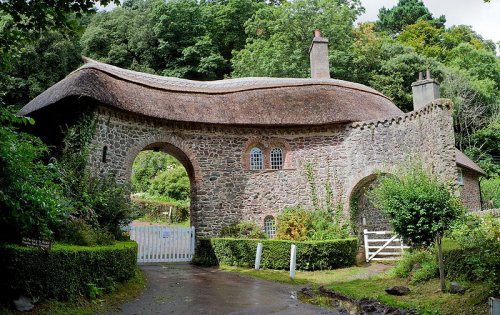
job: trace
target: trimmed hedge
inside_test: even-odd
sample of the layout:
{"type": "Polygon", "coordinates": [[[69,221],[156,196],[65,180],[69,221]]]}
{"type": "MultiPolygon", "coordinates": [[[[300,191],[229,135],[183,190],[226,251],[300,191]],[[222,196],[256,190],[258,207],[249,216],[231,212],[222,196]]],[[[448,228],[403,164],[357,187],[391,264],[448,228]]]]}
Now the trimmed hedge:
{"type": "Polygon", "coordinates": [[[223,238],[200,238],[197,243],[197,247],[193,261],[194,264],[206,266],[214,266],[220,263],[236,266],[245,267],[253,267],[255,262],[255,255],[258,241],[263,243],[263,249],[261,261],[261,267],[269,269],[289,269],[290,259],[291,244],[297,244],[297,256],[296,261],[298,270],[322,270],[350,266],[354,265],[357,251],[357,239],[353,238],[336,240],[320,241],[304,241],[300,242],[296,241],[272,240],[239,239],[223,238]]]}
{"type": "Polygon", "coordinates": [[[50,252],[16,245],[0,245],[0,273],[2,280],[0,284],[0,291],[5,298],[8,294],[16,298],[19,294],[27,294],[33,297],[65,299],[69,299],[77,295],[88,295],[91,288],[101,288],[106,291],[111,291],[117,282],[121,282],[132,278],[137,267],[137,243],[129,241],[117,243],[113,245],[90,247],[61,244],[54,244],[50,252]]]}
{"type": "Polygon", "coordinates": [[[443,242],[443,253],[445,265],[445,274],[450,279],[463,279],[473,281],[480,281],[486,283],[490,288],[493,294],[497,296],[500,295],[500,244],[493,248],[462,248],[450,241],[443,242]]]}

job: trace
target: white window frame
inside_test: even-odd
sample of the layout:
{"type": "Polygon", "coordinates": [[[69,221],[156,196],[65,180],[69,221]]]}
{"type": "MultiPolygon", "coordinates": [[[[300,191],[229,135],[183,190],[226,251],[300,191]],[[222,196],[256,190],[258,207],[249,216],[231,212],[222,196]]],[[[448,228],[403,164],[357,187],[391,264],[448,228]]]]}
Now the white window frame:
{"type": "Polygon", "coordinates": [[[457,181],[458,185],[463,186],[464,184],[464,182],[463,169],[459,167],[457,167],[457,181]]]}
{"type": "Polygon", "coordinates": [[[266,216],[264,220],[264,231],[266,235],[267,235],[269,239],[274,239],[277,230],[276,225],[276,219],[272,216],[266,216]]]}
{"type": "Polygon", "coordinates": [[[264,165],[263,152],[259,147],[253,147],[250,151],[250,169],[253,170],[262,170],[264,169],[264,165]]]}
{"type": "Polygon", "coordinates": [[[270,165],[273,170],[283,169],[284,159],[283,149],[282,149],[278,147],[274,147],[270,152],[270,165]]]}

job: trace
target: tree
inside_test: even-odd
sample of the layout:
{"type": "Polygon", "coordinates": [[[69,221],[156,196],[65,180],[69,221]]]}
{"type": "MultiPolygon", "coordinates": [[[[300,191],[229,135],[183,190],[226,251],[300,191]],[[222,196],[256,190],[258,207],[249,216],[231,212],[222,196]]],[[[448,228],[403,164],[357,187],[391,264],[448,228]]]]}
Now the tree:
{"type": "Polygon", "coordinates": [[[442,67],[437,61],[432,58],[423,57],[415,52],[413,48],[399,44],[386,43],[382,46],[381,59],[382,61],[378,70],[375,71],[370,81],[370,85],[392,99],[395,104],[402,110],[406,112],[413,110],[413,98],[411,88],[411,83],[415,81],[419,72],[429,68],[434,78],[441,80],[442,76],[442,67]]]}
{"type": "Polygon", "coordinates": [[[444,31],[444,27],[436,27],[426,20],[419,19],[415,24],[407,25],[396,39],[406,45],[414,48],[417,53],[428,57],[432,57],[440,60],[444,59],[445,53],[444,49],[441,44],[444,31]]]}
{"type": "Polygon", "coordinates": [[[351,75],[351,68],[353,37],[353,29],[352,25],[358,15],[363,11],[359,0],[341,0],[337,1],[319,0],[310,1],[300,0],[284,3],[280,6],[266,6],[257,11],[254,15],[246,24],[247,41],[245,48],[235,54],[233,60],[233,77],[254,76],[291,77],[309,77],[309,56],[308,52],[315,29],[320,29],[324,37],[328,38],[333,45],[329,44],[330,70],[332,77],[342,79],[349,79],[351,75]]]}
{"type": "Polygon", "coordinates": [[[427,21],[432,25],[439,28],[443,27],[446,21],[445,17],[443,15],[436,19],[432,15],[428,9],[421,0],[399,0],[397,5],[389,9],[383,7],[379,10],[378,19],[376,23],[376,28],[378,31],[382,31],[394,36],[399,34],[405,27],[405,26],[414,24],[419,20],[423,20],[427,21]]]}
{"type": "Polygon", "coordinates": [[[394,173],[398,176],[385,176],[380,179],[380,183],[370,194],[373,204],[387,214],[395,232],[413,247],[428,247],[435,242],[438,249],[438,255],[441,286],[441,291],[445,291],[443,259],[441,241],[446,230],[450,227],[451,223],[461,215],[463,208],[459,199],[448,185],[442,182],[434,175],[425,170],[421,165],[415,164],[405,168],[399,169],[394,173]]]}

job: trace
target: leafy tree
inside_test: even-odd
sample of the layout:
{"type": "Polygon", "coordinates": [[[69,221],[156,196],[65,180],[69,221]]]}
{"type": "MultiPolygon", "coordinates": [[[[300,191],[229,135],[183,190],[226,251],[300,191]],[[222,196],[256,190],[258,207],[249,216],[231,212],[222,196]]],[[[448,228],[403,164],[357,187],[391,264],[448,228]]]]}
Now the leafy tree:
{"type": "Polygon", "coordinates": [[[178,167],[182,167],[179,161],[169,155],[162,152],[146,151],[141,151],[133,162],[132,175],[131,179],[133,192],[147,192],[151,185],[152,180],[162,171],[171,170],[178,167]]]}
{"type": "Polygon", "coordinates": [[[161,196],[169,198],[176,200],[187,200],[190,195],[190,183],[186,171],[183,166],[178,166],[172,169],[160,172],[151,182],[151,185],[148,190],[148,193],[153,196],[161,196]]]}
{"type": "Polygon", "coordinates": [[[396,172],[397,176],[385,176],[380,179],[380,184],[372,190],[370,198],[377,207],[387,214],[395,232],[401,236],[407,243],[414,247],[427,247],[434,243],[437,244],[441,284],[441,290],[445,292],[444,275],[444,270],[441,241],[444,234],[454,220],[464,211],[459,199],[447,185],[438,180],[436,176],[429,173],[419,165],[413,165],[405,169],[401,169],[396,172]]]}
{"type": "Polygon", "coordinates": [[[434,18],[428,9],[421,0],[399,0],[397,5],[389,9],[384,7],[379,10],[378,19],[376,23],[376,27],[378,31],[383,31],[388,33],[391,35],[398,35],[405,27],[405,26],[414,24],[419,20],[424,20],[439,28],[444,26],[446,20],[444,16],[440,16],[438,19],[434,18]]]}
{"type": "Polygon", "coordinates": [[[442,68],[440,64],[432,58],[427,58],[418,54],[410,47],[399,44],[395,44],[387,43],[382,46],[381,60],[382,60],[380,67],[373,75],[370,81],[370,85],[383,93],[392,99],[397,106],[405,112],[413,110],[413,100],[411,89],[411,83],[416,81],[418,72],[429,68],[434,77],[440,80],[442,76],[442,68]]]}
{"type": "Polygon", "coordinates": [[[69,211],[68,202],[59,186],[55,184],[58,173],[52,164],[47,165],[42,160],[48,151],[47,147],[42,143],[40,139],[25,133],[19,132],[18,127],[28,123],[33,124],[33,120],[29,118],[17,117],[11,110],[0,107],[0,231],[0,240],[19,240],[21,236],[50,238],[55,230],[61,223],[69,211]]]}
{"type": "Polygon", "coordinates": [[[492,53],[496,53],[496,46],[494,42],[490,40],[485,40],[478,34],[473,30],[471,26],[465,25],[455,25],[457,26],[452,26],[445,31],[443,35],[443,44],[447,50],[451,50],[456,47],[463,43],[467,43],[472,45],[477,49],[484,49],[492,53]]]}
{"type": "Polygon", "coordinates": [[[444,47],[442,47],[442,38],[444,31],[444,27],[437,27],[425,20],[420,19],[415,24],[407,25],[397,38],[397,40],[408,46],[413,47],[417,53],[428,57],[432,57],[440,60],[444,59],[445,54],[444,47]]]}
{"type": "Polygon", "coordinates": [[[254,15],[246,24],[247,42],[245,48],[235,54],[232,61],[234,70],[232,75],[236,77],[251,76],[294,77],[309,77],[309,49],[314,30],[320,29],[323,36],[328,38],[333,45],[329,45],[330,67],[331,76],[335,78],[348,79],[351,75],[350,67],[352,58],[353,30],[352,25],[358,15],[362,12],[362,8],[358,0],[349,1],[345,0],[336,1],[320,0],[308,1],[301,0],[290,2],[286,2],[279,6],[266,6],[257,11],[254,15]]]}

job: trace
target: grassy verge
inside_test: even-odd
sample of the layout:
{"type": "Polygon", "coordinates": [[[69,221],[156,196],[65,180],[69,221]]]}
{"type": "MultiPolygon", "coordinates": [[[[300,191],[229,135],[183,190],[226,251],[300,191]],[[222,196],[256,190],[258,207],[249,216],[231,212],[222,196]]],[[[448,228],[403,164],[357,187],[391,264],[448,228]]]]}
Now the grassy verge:
{"type": "MultiPolygon", "coordinates": [[[[262,270],[256,271],[252,269],[221,265],[219,269],[237,272],[266,280],[290,284],[303,285],[307,284],[317,286],[322,285],[337,292],[356,299],[367,298],[375,298],[387,305],[404,308],[415,308],[420,310],[420,314],[438,314],[447,315],[474,314],[479,315],[488,313],[488,307],[486,301],[488,296],[486,287],[480,283],[462,282],[459,283],[468,289],[464,295],[458,295],[439,292],[439,279],[434,279],[424,283],[412,283],[407,279],[398,278],[394,277],[390,269],[384,272],[384,268],[375,268],[369,271],[364,267],[352,267],[333,270],[315,271],[309,272],[297,271],[295,280],[291,280],[287,271],[277,270],[262,270]],[[412,292],[405,296],[394,296],[387,294],[384,290],[388,287],[396,285],[408,286],[412,292]]],[[[316,304],[320,304],[326,306],[331,305],[331,301],[320,296],[316,301],[310,301],[316,304]]],[[[370,269],[378,266],[374,264],[370,269]]]]}
{"type": "MultiPolygon", "coordinates": [[[[117,306],[133,299],[140,295],[146,286],[146,282],[144,274],[138,268],[133,279],[117,285],[116,291],[109,294],[105,294],[93,300],[89,300],[82,297],[80,298],[69,301],[62,301],[50,300],[39,303],[31,312],[22,312],[22,314],[26,314],[32,315],[37,314],[63,315],[72,314],[79,315],[96,314],[94,313],[114,310],[117,306]]],[[[10,310],[4,306],[0,305],[0,314],[4,314],[8,315],[13,314],[21,314],[20,312],[10,310]]]]}

